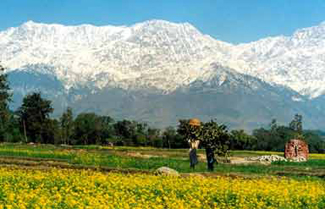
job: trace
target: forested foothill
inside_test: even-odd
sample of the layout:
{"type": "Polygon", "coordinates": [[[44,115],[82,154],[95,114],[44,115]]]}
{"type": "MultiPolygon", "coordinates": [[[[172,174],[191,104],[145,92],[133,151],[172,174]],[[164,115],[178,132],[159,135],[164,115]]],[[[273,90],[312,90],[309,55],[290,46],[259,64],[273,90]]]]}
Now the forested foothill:
{"type": "MultiPolygon", "coordinates": [[[[109,116],[98,115],[95,113],[81,113],[75,116],[72,109],[68,107],[59,118],[50,118],[53,111],[52,102],[42,97],[41,92],[35,92],[25,96],[20,107],[14,111],[9,110],[12,94],[4,68],[0,65],[0,138],[1,142],[14,142],[75,145],[88,145],[92,144],[122,146],[150,146],[162,148],[188,148],[187,137],[183,130],[188,120],[180,119],[178,127],[168,127],[163,130],[152,127],[146,123],[128,120],[127,119],[117,120],[109,116]]],[[[277,123],[276,118],[272,120],[268,127],[254,129],[250,135],[243,130],[234,130],[228,131],[224,125],[218,126],[215,121],[202,123],[203,127],[215,124],[215,127],[223,127],[227,134],[227,142],[224,142],[233,150],[254,150],[277,151],[283,151],[285,143],[292,138],[297,138],[304,139],[308,143],[310,152],[319,153],[325,153],[325,132],[317,130],[303,130],[303,117],[297,113],[288,125],[281,125],[277,123]]]]}

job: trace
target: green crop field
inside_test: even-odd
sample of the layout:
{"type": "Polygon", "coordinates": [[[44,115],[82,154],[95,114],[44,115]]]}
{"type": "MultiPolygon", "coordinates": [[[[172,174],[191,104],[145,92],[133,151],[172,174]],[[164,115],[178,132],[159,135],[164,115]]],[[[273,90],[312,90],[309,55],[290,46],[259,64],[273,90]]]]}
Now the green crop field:
{"type": "MultiPolygon", "coordinates": [[[[189,168],[188,149],[162,149],[143,147],[116,147],[94,146],[65,146],[43,145],[9,144],[0,144],[0,165],[4,165],[8,166],[12,165],[40,167],[86,168],[109,170],[118,170],[128,172],[154,172],[158,167],[166,166],[174,169],[181,173],[190,173],[194,172],[207,173],[205,158],[205,150],[199,150],[198,154],[200,161],[194,170],[189,168]]],[[[215,166],[214,172],[208,174],[212,174],[244,176],[268,175],[302,177],[316,177],[323,178],[325,175],[325,155],[321,154],[311,154],[308,162],[297,163],[287,162],[274,162],[270,165],[253,164],[247,165],[237,165],[226,163],[220,163],[215,166]]],[[[231,151],[230,157],[249,157],[265,155],[284,155],[280,152],[252,151],[231,151]]]]}

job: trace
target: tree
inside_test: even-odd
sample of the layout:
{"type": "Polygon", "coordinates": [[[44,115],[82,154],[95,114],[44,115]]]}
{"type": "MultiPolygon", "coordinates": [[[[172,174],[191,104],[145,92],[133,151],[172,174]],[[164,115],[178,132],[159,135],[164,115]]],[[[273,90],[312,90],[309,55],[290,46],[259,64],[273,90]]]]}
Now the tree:
{"type": "Polygon", "coordinates": [[[60,119],[61,133],[61,137],[62,143],[67,144],[71,144],[71,138],[73,134],[73,122],[74,124],[73,117],[72,108],[68,107],[67,109],[62,115],[60,119]]]}
{"type": "Polygon", "coordinates": [[[253,136],[257,139],[256,144],[256,149],[259,150],[267,150],[267,151],[271,150],[270,142],[272,139],[272,138],[271,134],[269,130],[262,128],[257,129],[253,130],[253,136]]]}
{"type": "Polygon", "coordinates": [[[316,152],[319,153],[324,153],[325,151],[325,142],[320,133],[317,133],[317,131],[304,131],[304,137],[306,141],[308,144],[308,146],[310,153],[316,152]]]}
{"type": "Polygon", "coordinates": [[[218,125],[214,120],[210,120],[212,121],[203,124],[202,129],[201,136],[202,146],[206,148],[211,148],[217,155],[226,156],[227,156],[228,152],[230,148],[230,138],[227,129],[228,128],[224,125],[218,125]]]}
{"type": "Polygon", "coordinates": [[[148,141],[147,138],[148,128],[148,124],[144,123],[136,123],[135,128],[135,136],[133,138],[133,143],[134,145],[147,146],[148,141]]]}
{"type": "Polygon", "coordinates": [[[133,140],[136,134],[136,123],[132,121],[126,120],[121,120],[123,121],[119,121],[112,126],[114,126],[114,130],[117,137],[120,138],[120,139],[123,144],[127,144],[133,140]]]}
{"type": "Polygon", "coordinates": [[[60,123],[57,119],[48,119],[43,125],[43,133],[42,137],[43,139],[41,143],[57,144],[61,143],[60,123]]]}
{"type": "Polygon", "coordinates": [[[215,154],[225,156],[226,156],[227,159],[228,150],[230,149],[230,143],[229,136],[226,125],[219,125],[213,120],[209,121],[211,122],[203,123],[203,124],[201,132],[201,136],[202,146],[205,147],[207,160],[208,170],[213,171],[214,167],[214,163],[217,162],[214,156],[215,154]]]}
{"type": "Polygon", "coordinates": [[[174,141],[176,134],[177,134],[175,129],[172,127],[167,127],[163,133],[162,135],[163,143],[164,147],[168,147],[170,150],[172,146],[173,143],[174,145],[174,141]]]}
{"type": "Polygon", "coordinates": [[[101,137],[102,125],[100,117],[94,113],[80,113],[75,120],[74,125],[74,138],[78,139],[77,143],[86,145],[89,144],[97,144],[101,143],[101,137]]]}
{"type": "Polygon", "coordinates": [[[270,124],[270,128],[271,132],[275,132],[278,126],[277,125],[277,120],[276,119],[272,119],[272,120],[270,124]]]}
{"type": "Polygon", "coordinates": [[[114,133],[113,122],[114,124],[114,119],[112,117],[108,116],[100,116],[99,119],[101,126],[101,134],[100,132],[101,142],[103,144],[105,144],[109,142],[108,140],[113,137],[114,133]]]}
{"type": "Polygon", "coordinates": [[[296,114],[295,113],[294,119],[290,122],[289,126],[292,130],[296,131],[298,135],[301,135],[302,133],[302,115],[296,114]]]}
{"type": "Polygon", "coordinates": [[[189,120],[180,120],[177,132],[182,135],[185,140],[190,140],[195,139],[201,141],[201,145],[206,149],[207,161],[209,170],[213,170],[213,165],[215,162],[214,154],[226,156],[227,158],[228,151],[230,148],[230,140],[226,125],[219,125],[213,120],[209,121],[211,122],[203,123],[199,126],[192,126],[189,124],[189,120]]]}
{"type": "Polygon", "coordinates": [[[254,145],[254,149],[260,150],[273,151],[284,151],[284,149],[285,143],[297,135],[295,130],[295,125],[292,125],[296,123],[297,122],[291,122],[291,128],[286,126],[281,125],[277,125],[275,119],[273,119],[270,125],[269,129],[260,128],[253,131],[253,135],[256,139],[256,144],[254,145]]]}
{"type": "Polygon", "coordinates": [[[230,134],[231,144],[231,149],[246,150],[250,150],[255,148],[256,143],[256,139],[255,137],[248,134],[243,130],[232,130],[230,134]]]}
{"type": "Polygon", "coordinates": [[[29,141],[43,143],[47,142],[46,136],[48,131],[50,121],[49,116],[53,111],[53,109],[51,105],[51,101],[42,98],[40,93],[33,93],[24,97],[23,100],[22,106],[18,109],[17,113],[19,117],[20,121],[20,130],[24,133],[26,142],[29,141]]]}
{"type": "Polygon", "coordinates": [[[7,128],[9,120],[10,120],[9,103],[11,100],[12,94],[10,93],[10,89],[7,78],[7,74],[4,73],[5,69],[0,64],[0,138],[3,139],[5,138],[5,135],[7,128]]]}
{"type": "Polygon", "coordinates": [[[10,113],[10,118],[8,123],[6,127],[7,130],[5,134],[5,140],[8,142],[19,142],[23,140],[24,139],[21,130],[20,132],[19,119],[16,114],[10,113]]]}
{"type": "Polygon", "coordinates": [[[162,147],[163,143],[161,138],[160,137],[160,130],[155,128],[151,128],[153,127],[149,128],[148,127],[147,136],[147,141],[149,141],[150,145],[156,147],[162,147]]]}
{"type": "Polygon", "coordinates": [[[182,139],[182,136],[179,134],[177,132],[174,127],[172,127],[170,126],[165,129],[162,134],[163,147],[170,148],[168,149],[175,148],[184,148],[188,146],[188,142],[182,139]]]}

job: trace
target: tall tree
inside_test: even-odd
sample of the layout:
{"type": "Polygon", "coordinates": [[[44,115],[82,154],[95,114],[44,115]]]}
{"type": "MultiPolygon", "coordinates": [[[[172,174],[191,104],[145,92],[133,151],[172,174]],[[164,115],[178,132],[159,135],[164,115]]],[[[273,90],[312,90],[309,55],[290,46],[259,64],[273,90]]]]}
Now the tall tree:
{"type": "Polygon", "coordinates": [[[221,124],[222,125],[216,124],[218,123],[213,120],[210,121],[203,124],[201,137],[202,141],[202,145],[206,148],[211,148],[215,153],[219,155],[226,156],[230,148],[230,139],[227,128],[225,125],[221,124]]]}
{"type": "Polygon", "coordinates": [[[276,119],[272,119],[271,123],[270,124],[270,128],[271,132],[276,132],[277,126],[278,128],[277,121],[276,119]]]}
{"type": "Polygon", "coordinates": [[[109,142],[108,140],[113,137],[114,133],[113,122],[114,124],[114,119],[112,117],[108,116],[100,116],[100,118],[99,119],[102,127],[101,134],[101,143],[104,144],[108,143],[109,142]]]}
{"type": "Polygon", "coordinates": [[[202,145],[205,147],[206,151],[208,170],[213,171],[214,167],[214,164],[216,161],[214,157],[214,154],[225,156],[227,157],[228,151],[230,148],[230,138],[227,129],[228,128],[224,125],[218,125],[215,121],[211,120],[210,122],[204,123],[203,127],[202,128],[202,145]]]}
{"type": "Polygon", "coordinates": [[[21,131],[24,133],[26,142],[28,141],[35,142],[46,143],[47,139],[46,137],[48,130],[50,121],[49,116],[53,111],[53,109],[51,105],[51,101],[42,98],[40,93],[36,92],[38,93],[34,93],[24,96],[22,106],[18,109],[17,114],[19,115],[20,121],[21,131]]]}
{"type": "Polygon", "coordinates": [[[175,138],[176,134],[176,129],[175,131],[174,127],[167,127],[164,131],[162,135],[164,146],[169,148],[170,150],[172,147],[172,146],[174,143],[175,138]]]}
{"type": "Polygon", "coordinates": [[[188,141],[185,141],[181,135],[177,133],[176,129],[174,127],[170,126],[171,127],[168,127],[163,131],[162,136],[163,146],[170,149],[171,148],[184,148],[188,147],[188,141]]]}
{"type": "Polygon", "coordinates": [[[163,144],[162,140],[160,136],[160,131],[159,129],[150,127],[149,129],[148,127],[147,136],[147,140],[151,146],[158,147],[162,147],[163,145],[163,144]]]}
{"type": "Polygon", "coordinates": [[[105,144],[107,143],[109,138],[113,136],[113,131],[112,122],[114,121],[111,117],[107,116],[99,116],[94,113],[82,113],[78,115],[74,121],[73,136],[76,141],[77,139],[77,141],[73,143],[84,144],[105,144]]]}
{"type": "Polygon", "coordinates": [[[299,114],[295,114],[294,119],[290,122],[289,126],[292,130],[296,131],[298,135],[302,135],[303,130],[301,129],[303,129],[302,124],[302,115],[299,114]]]}
{"type": "Polygon", "coordinates": [[[101,141],[101,137],[102,125],[100,117],[94,113],[80,113],[76,118],[74,124],[74,136],[78,141],[79,144],[93,144],[100,143],[101,141]]]}
{"type": "Polygon", "coordinates": [[[73,134],[73,115],[72,108],[68,107],[64,113],[62,115],[60,119],[61,131],[61,137],[62,143],[67,144],[71,144],[71,138],[73,134]]]}
{"type": "Polygon", "coordinates": [[[133,140],[133,144],[135,145],[146,146],[148,141],[147,137],[148,129],[148,124],[146,123],[136,123],[136,132],[133,140]]]}
{"type": "Polygon", "coordinates": [[[232,130],[230,134],[231,144],[231,149],[244,150],[251,149],[255,149],[256,139],[255,137],[248,134],[243,130],[232,130]]]}
{"type": "Polygon", "coordinates": [[[123,121],[118,121],[118,122],[114,124],[114,128],[116,135],[124,140],[132,140],[136,133],[136,123],[128,120],[121,120],[123,121]]]}
{"type": "Polygon", "coordinates": [[[60,122],[56,119],[47,119],[45,123],[43,125],[42,142],[42,143],[51,144],[57,144],[61,143],[60,128],[60,122]]]}
{"type": "Polygon", "coordinates": [[[10,93],[10,89],[9,84],[7,78],[7,74],[5,74],[5,70],[3,66],[1,64],[0,66],[0,138],[3,140],[5,137],[5,135],[7,127],[10,117],[9,107],[9,103],[11,100],[12,94],[10,93]]]}

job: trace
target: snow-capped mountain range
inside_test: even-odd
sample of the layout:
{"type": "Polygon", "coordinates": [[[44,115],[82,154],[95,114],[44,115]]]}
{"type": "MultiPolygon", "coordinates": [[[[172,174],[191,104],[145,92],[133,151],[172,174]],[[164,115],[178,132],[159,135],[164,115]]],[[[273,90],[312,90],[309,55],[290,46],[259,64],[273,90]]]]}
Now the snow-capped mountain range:
{"type": "MultiPolygon", "coordinates": [[[[133,88],[154,87],[163,91],[170,92],[181,86],[186,85],[198,79],[207,79],[214,73],[209,66],[214,63],[229,67],[241,73],[251,75],[269,83],[280,84],[291,88],[301,94],[314,98],[325,93],[325,39],[325,23],[296,31],[292,36],[269,37],[252,43],[235,45],[216,40],[209,36],[201,33],[194,27],[188,23],[178,24],[160,20],[152,20],[130,26],[108,26],[98,27],[90,25],[66,26],[55,24],[43,24],[30,21],[16,28],[10,28],[0,33],[0,59],[5,66],[10,69],[20,69],[30,65],[47,65],[53,67],[51,72],[64,82],[64,86],[68,89],[76,84],[85,85],[90,81],[95,82],[96,87],[116,86],[124,88],[133,88]]],[[[45,70],[42,68],[34,70],[45,70]]]]}
{"type": "MultiPolygon", "coordinates": [[[[60,89],[59,95],[74,93],[74,101],[86,97],[84,93],[76,93],[77,89],[86,89],[91,95],[110,89],[120,89],[124,91],[140,91],[152,89],[162,95],[169,95],[202,82],[206,88],[212,81],[214,89],[226,84],[249,86],[253,90],[257,90],[266,85],[283,89],[290,92],[292,102],[312,101],[325,95],[325,23],[312,27],[298,30],[291,36],[268,37],[254,42],[235,45],[217,40],[208,35],[204,35],[189,23],[173,23],[161,20],[152,20],[129,26],[103,26],[99,27],[90,25],[68,26],[56,24],[45,24],[29,21],[20,26],[0,32],[0,63],[7,68],[8,72],[17,76],[21,73],[45,76],[55,80],[55,86],[60,89]]],[[[14,81],[17,85],[14,90],[19,91],[24,94],[39,87],[35,86],[30,89],[14,81]]]]}

